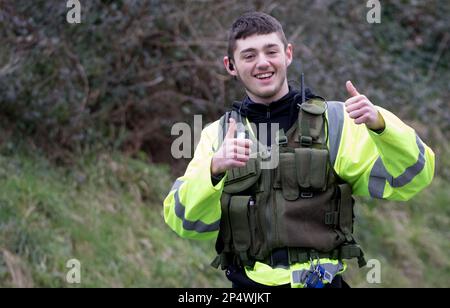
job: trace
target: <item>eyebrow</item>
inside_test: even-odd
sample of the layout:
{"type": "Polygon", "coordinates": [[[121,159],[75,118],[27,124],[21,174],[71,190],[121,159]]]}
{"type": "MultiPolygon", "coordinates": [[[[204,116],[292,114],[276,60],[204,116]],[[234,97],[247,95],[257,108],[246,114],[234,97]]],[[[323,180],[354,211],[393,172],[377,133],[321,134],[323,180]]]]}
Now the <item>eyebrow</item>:
{"type": "MultiPolygon", "coordinates": [[[[267,49],[275,47],[280,47],[276,44],[270,43],[265,45],[264,44],[263,49],[267,49]]],[[[243,50],[239,53],[242,54],[244,53],[256,51],[256,49],[254,48],[248,48],[243,50]]]]}

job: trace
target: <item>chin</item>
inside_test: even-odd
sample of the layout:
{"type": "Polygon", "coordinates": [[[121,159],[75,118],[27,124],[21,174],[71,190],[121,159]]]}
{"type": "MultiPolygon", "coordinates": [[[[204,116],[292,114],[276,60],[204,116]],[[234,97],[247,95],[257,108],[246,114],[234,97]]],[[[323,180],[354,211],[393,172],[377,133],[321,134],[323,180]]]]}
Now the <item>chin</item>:
{"type": "Polygon", "coordinates": [[[279,91],[279,90],[276,89],[272,90],[260,91],[256,92],[259,97],[266,98],[270,98],[276,96],[279,91]]]}
{"type": "Polygon", "coordinates": [[[276,96],[276,93],[267,93],[258,95],[260,97],[265,99],[269,99],[276,96]]]}

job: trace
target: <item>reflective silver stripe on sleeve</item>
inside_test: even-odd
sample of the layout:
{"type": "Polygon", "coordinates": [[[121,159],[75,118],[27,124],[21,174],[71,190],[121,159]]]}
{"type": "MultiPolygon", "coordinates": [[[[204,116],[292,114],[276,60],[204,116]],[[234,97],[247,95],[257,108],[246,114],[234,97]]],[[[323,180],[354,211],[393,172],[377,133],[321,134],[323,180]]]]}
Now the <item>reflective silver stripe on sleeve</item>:
{"type": "Polygon", "coordinates": [[[184,183],[184,181],[178,180],[177,179],[171,188],[170,191],[177,190],[178,190],[180,186],[184,183]]]}
{"type": "Polygon", "coordinates": [[[422,171],[425,165],[425,147],[420,139],[416,134],[416,142],[419,149],[419,153],[418,158],[414,165],[409,167],[400,175],[396,178],[389,174],[384,165],[380,156],[376,161],[371,171],[369,181],[369,192],[372,198],[377,198],[381,199],[383,198],[385,183],[388,182],[390,186],[396,188],[404,186],[411,182],[417,174],[418,174],[422,171]]]}
{"type": "Polygon", "coordinates": [[[180,202],[179,197],[179,188],[184,182],[177,179],[171,189],[172,192],[175,188],[176,190],[174,195],[175,205],[175,212],[176,216],[182,220],[182,224],[184,229],[190,231],[195,231],[199,233],[203,233],[207,232],[218,231],[220,224],[220,219],[215,222],[211,224],[206,224],[200,220],[192,221],[185,219],[185,206],[180,202]]]}
{"type": "Polygon", "coordinates": [[[339,148],[343,128],[344,118],[344,103],[336,101],[327,101],[328,121],[329,146],[330,154],[330,159],[332,166],[334,166],[339,148]]]}
{"type": "Polygon", "coordinates": [[[375,198],[382,199],[384,192],[385,183],[387,179],[388,175],[389,176],[385,168],[381,159],[381,157],[379,157],[372,168],[369,179],[369,188],[368,186],[369,192],[371,197],[375,198]]]}
{"type": "Polygon", "coordinates": [[[416,135],[416,142],[419,149],[419,155],[417,160],[415,164],[409,167],[398,177],[392,180],[392,187],[401,187],[407,184],[412,181],[412,179],[422,171],[425,165],[425,148],[420,138],[416,135]]]}

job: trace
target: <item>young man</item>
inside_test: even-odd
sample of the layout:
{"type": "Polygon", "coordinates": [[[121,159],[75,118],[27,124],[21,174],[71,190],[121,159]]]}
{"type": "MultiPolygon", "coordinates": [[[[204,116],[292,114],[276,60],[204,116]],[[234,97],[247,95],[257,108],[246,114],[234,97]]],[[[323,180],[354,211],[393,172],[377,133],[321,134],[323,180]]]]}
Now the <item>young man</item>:
{"type": "Polygon", "coordinates": [[[235,21],[230,32],[228,54],[223,61],[227,72],[238,79],[246,89],[247,97],[243,102],[234,104],[231,112],[204,129],[192,160],[183,176],[177,179],[164,202],[164,215],[166,223],[179,235],[186,238],[201,239],[217,238],[216,249],[219,255],[214,264],[223,268],[234,286],[341,287],[345,284],[340,276],[346,267],[344,259],[358,258],[360,266],[364,265],[363,253],[353,238],[353,195],[396,200],[408,200],[430,183],[434,173],[434,153],[420,139],[413,130],[385,109],[375,106],[348,81],[345,85],[349,96],[345,103],[326,101],[305,89],[300,92],[290,87],[287,81],[287,69],[292,61],[293,53],[292,45],[287,43],[282,27],[276,19],[263,13],[253,12],[245,14],[235,21]],[[263,163],[273,159],[276,163],[268,166],[263,163]]]}

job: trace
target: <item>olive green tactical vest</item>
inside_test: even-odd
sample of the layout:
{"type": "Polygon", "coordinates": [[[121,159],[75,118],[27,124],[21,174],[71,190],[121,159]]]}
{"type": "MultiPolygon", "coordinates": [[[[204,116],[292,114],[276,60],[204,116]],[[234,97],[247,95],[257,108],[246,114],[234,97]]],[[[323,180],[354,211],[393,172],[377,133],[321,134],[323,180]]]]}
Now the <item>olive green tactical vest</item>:
{"type": "MultiPolygon", "coordinates": [[[[315,98],[302,103],[297,123],[286,134],[281,129],[272,145],[270,151],[260,149],[256,158],[251,158],[245,167],[229,170],[225,183],[221,199],[222,214],[216,247],[219,257],[212,263],[217,267],[220,263],[223,269],[230,265],[253,265],[256,260],[273,266],[271,254],[275,249],[284,249],[288,251],[289,264],[306,262],[312,259],[321,258],[344,259],[357,258],[361,267],[365,265],[362,251],[353,239],[353,209],[354,201],[351,195],[351,186],[340,179],[331,166],[327,144],[326,101],[315,98]],[[278,155],[278,167],[270,169],[262,169],[260,165],[270,159],[272,155],[278,155]]],[[[221,118],[223,134],[227,131],[227,125],[230,115],[239,123],[246,122],[239,113],[232,111],[221,118]]],[[[253,145],[258,144],[246,126],[246,135],[253,140],[253,145]]]]}

